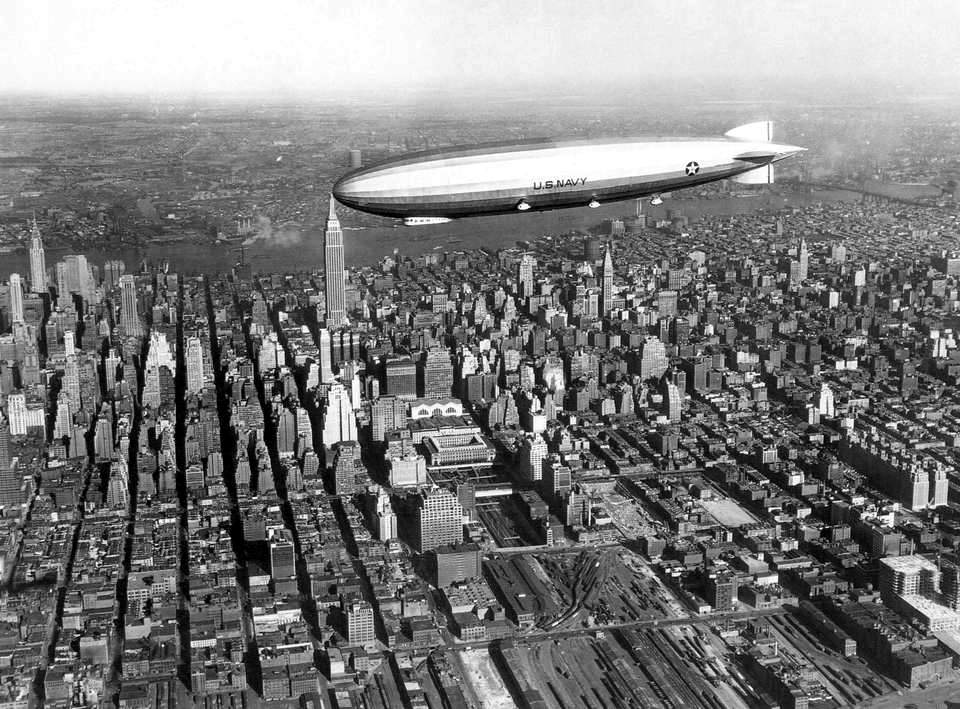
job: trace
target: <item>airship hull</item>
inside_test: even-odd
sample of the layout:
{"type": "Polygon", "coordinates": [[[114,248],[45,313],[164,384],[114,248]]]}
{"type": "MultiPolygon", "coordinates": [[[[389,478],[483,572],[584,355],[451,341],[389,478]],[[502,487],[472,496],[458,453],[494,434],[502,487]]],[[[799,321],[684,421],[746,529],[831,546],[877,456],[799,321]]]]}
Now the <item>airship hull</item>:
{"type": "Polygon", "coordinates": [[[623,139],[619,140],[536,141],[484,145],[416,153],[348,173],[334,185],[333,194],[341,203],[358,210],[389,217],[447,219],[531,210],[536,211],[585,206],[640,197],[699,185],[743,174],[780,159],[777,149],[793,146],[776,146],[764,141],[681,139],[623,139]]]}

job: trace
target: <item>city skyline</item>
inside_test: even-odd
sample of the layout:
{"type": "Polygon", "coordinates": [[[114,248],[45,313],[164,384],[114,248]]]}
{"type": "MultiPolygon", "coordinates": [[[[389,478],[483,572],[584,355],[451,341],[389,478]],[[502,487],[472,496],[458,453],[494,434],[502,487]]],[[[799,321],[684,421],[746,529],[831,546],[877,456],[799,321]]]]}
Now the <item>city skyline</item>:
{"type": "Polygon", "coordinates": [[[15,0],[0,5],[0,24],[13,38],[0,51],[0,412],[0,706],[12,709],[400,709],[560,707],[951,709],[960,679],[960,152],[956,3],[697,1],[479,3],[278,0],[274,3],[92,0],[84,5],[15,0]]]}

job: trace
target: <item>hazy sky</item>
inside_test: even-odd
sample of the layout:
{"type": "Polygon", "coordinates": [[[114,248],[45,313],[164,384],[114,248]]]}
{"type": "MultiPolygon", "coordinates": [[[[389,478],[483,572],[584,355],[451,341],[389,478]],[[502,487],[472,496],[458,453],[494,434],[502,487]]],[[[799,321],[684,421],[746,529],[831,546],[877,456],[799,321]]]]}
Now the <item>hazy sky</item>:
{"type": "Polygon", "coordinates": [[[809,79],[856,83],[877,78],[907,85],[918,77],[928,84],[954,88],[960,83],[960,0],[492,0],[0,0],[0,91],[141,92],[301,91],[320,94],[358,87],[447,87],[500,84],[522,87],[544,84],[574,85],[594,81],[628,82],[654,90],[668,81],[718,77],[809,79]]]}

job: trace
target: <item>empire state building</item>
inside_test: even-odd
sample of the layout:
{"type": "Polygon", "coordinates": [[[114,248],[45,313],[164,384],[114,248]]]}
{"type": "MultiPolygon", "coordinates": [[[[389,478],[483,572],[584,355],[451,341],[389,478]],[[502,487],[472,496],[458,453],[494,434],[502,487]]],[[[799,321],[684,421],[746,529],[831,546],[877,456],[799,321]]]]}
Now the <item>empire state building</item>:
{"type": "Polygon", "coordinates": [[[30,252],[30,281],[32,293],[43,293],[47,292],[47,278],[44,247],[42,243],[41,236],[35,217],[33,219],[30,252]]]}
{"type": "Polygon", "coordinates": [[[332,329],[340,327],[346,324],[345,294],[345,280],[342,230],[334,206],[334,199],[331,194],[328,216],[324,235],[325,253],[325,285],[326,307],[326,329],[332,329]]]}

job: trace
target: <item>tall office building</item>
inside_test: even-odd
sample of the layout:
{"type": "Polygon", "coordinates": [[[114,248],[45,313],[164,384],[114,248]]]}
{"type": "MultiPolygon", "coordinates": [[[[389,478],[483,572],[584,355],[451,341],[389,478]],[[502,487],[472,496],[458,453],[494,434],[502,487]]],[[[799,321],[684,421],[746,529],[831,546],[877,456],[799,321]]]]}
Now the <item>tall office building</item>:
{"type": "Polygon", "coordinates": [[[642,344],[640,367],[640,375],[642,379],[655,378],[662,376],[669,366],[669,362],[663,342],[656,337],[652,336],[647,336],[642,344]]]}
{"type": "Polygon", "coordinates": [[[287,530],[277,530],[270,540],[269,544],[271,568],[271,574],[274,579],[288,578],[296,574],[294,545],[292,538],[287,530]]]}
{"type": "Polygon", "coordinates": [[[935,466],[929,472],[928,488],[929,492],[929,508],[948,506],[949,483],[947,471],[945,467],[941,466],[935,466]]]}
{"type": "Polygon", "coordinates": [[[0,414],[0,505],[7,506],[14,506],[20,504],[23,500],[21,493],[21,487],[22,479],[13,465],[13,459],[10,446],[10,437],[12,433],[0,414]]]}
{"type": "Polygon", "coordinates": [[[463,539],[463,509],[455,494],[446,488],[435,487],[421,492],[417,499],[416,520],[416,537],[413,541],[414,548],[421,553],[434,550],[441,546],[461,543],[463,539]]]}
{"type": "Polygon", "coordinates": [[[323,428],[322,441],[325,446],[330,447],[342,441],[354,441],[358,440],[356,418],[347,390],[340,382],[332,384],[327,396],[327,404],[323,419],[323,428]]]}
{"type": "Polygon", "coordinates": [[[61,391],[57,397],[57,401],[54,428],[54,439],[62,439],[63,437],[72,435],[72,427],[73,423],[72,412],[73,405],[71,404],[70,397],[65,391],[61,391]]]}
{"type": "Polygon", "coordinates": [[[103,269],[103,281],[104,289],[108,291],[119,285],[120,279],[125,273],[125,263],[121,260],[109,260],[105,262],[103,269]]]}
{"type": "Polygon", "coordinates": [[[31,291],[35,293],[43,293],[47,292],[47,280],[45,254],[40,232],[34,215],[32,227],[30,253],[30,259],[31,291]]]}
{"type": "Polygon", "coordinates": [[[62,302],[70,302],[63,300],[67,293],[79,294],[86,302],[91,296],[90,270],[85,255],[72,254],[64,256],[64,287],[65,291],[58,294],[62,302]]]}
{"type": "Polygon", "coordinates": [[[140,326],[139,317],[137,309],[137,297],[135,280],[133,275],[122,275],[119,279],[121,294],[121,306],[120,321],[124,334],[128,336],[140,336],[140,326]]]}
{"type": "Polygon", "coordinates": [[[533,255],[524,253],[521,257],[518,267],[518,292],[521,297],[525,299],[533,295],[534,287],[534,270],[536,265],[536,261],[533,255]]]}
{"type": "Polygon", "coordinates": [[[362,644],[371,642],[375,640],[374,612],[372,607],[367,601],[361,600],[350,604],[345,608],[347,639],[350,644],[362,644]]]}
{"type": "Polygon", "coordinates": [[[121,360],[114,348],[110,348],[108,353],[104,361],[104,381],[107,393],[112,394],[116,386],[118,369],[121,364],[121,360]]]}
{"type": "Polygon", "coordinates": [[[376,506],[376,516],[378,532],[378,538],[382,541],[388,541],[397,537],[398,532],[397,523],[397,516],[394,511],[389,494],[386,489],[381,487],[378,491],[376,506]]]}
{"type": "Polygon", "coordinates": [[[24,324],[23,290],[21,278],[19,274],[15,273],[11,273],[9,277],[9,296],[11,321],[15,324],[24,324]]]}
{"type": "Polygon", "coordinates": [[[605,252],[602,269],[602,298],[601,315],[605,316],[609,314],[613,307],[613,276],[612,247],[608,245],[605,252]]]}
{"type": "Polygon", "coordinates": [[[10,437],[11,433],[6,421],[0,414],[0,471],[7,470],[10,466],[12,459],[10,445],[10,437]]]}
{"type": "Polygon", "coordinates": [[[324,235],[325,255],[326,328],[332,329],[346,325],[345,294],[345,281],[342,230],[334,206],[334,200],[331,195],[327,221],[324,235]]]}
{"type": "Polygon", "coordinates": [[[452,395],[454,372],[452,360],[449,353],[444,347],[428,349],[423,363],[422,376],[422,394],[424,398],[439,399],[447,398],[452,395]]]}
{"type": "Polygon", "coordinates": [[[679,387],[674,382],[666,382],[665,389],[664,403],[668,420],[673,423],[680,422],[682,413],[682,408],[683,396],[679,387]]]}
{"type": "Polygon", "coordinates": [[[377,399],[371,406],[371,436],[374,441],[384,441],[387,432],[403,427],[407,420],[407,405],[405,401],[395,396],[386,395],[377,399]]]}
{"type": "Polygon", "coordinates": [[[26,397],[24,393],[10,393],[7,399],[7,411],[10,435],[15,436],[26,435],[28,424],[26,397]]]}
{"type": "Polygon", "coordinates": [[[543,462],[549,454],[548,445],[541,434],[536,434],[531,437],[527,437],[523,439],[520,450],[520,460],[524,475],[525,480],[534,482],[542,480],[543,476],[543,462]]]}
{"type": "Polygon", "coordinates": [[[801,237],[799,241],[797,250],[799,267],[798,270],[798,277],[800,281],[804,281],[808,278],[809,268],[809,254],[807,245],[805,239],[801,237]]]}
{"type": "Polygon", "coordinates": [[[659,316],[664,317],[677,315],[678,309],[678,292],[675,290],[662,290],[657,293],[657,308],[659,316]]]}
{"type": "Polygon", "coordinates": [[[318,347],[320,360],[319,365],[319,378],[320,382],[325,384],[333,381],[332,360],[332,348],[330,331],[326,328],[319,329],[319,340],[318,347]]]}
{"type": "Polygon", "coordinates": [[[78,411],[81,407],[80,367],[75,355],[66,358],[62,383],[62,391],[68,395],[74,409],[78,411]]]}
{"type": "Polygon", "coordinates": [[[417,365],[410,359],[405,357],[387,361],[385,368],[385,374],[386,394],[396,396],[402,399],[414,399],[417,395],[417,365]]]}
{"type": "Polygon", "coordinates": [[[204,369],[202,344],[200,338],[196,337],[189,337],[187,343],[185,356],[187,387],[187,393],[198,393],[202,388],[204,381],[204,369]]]}

